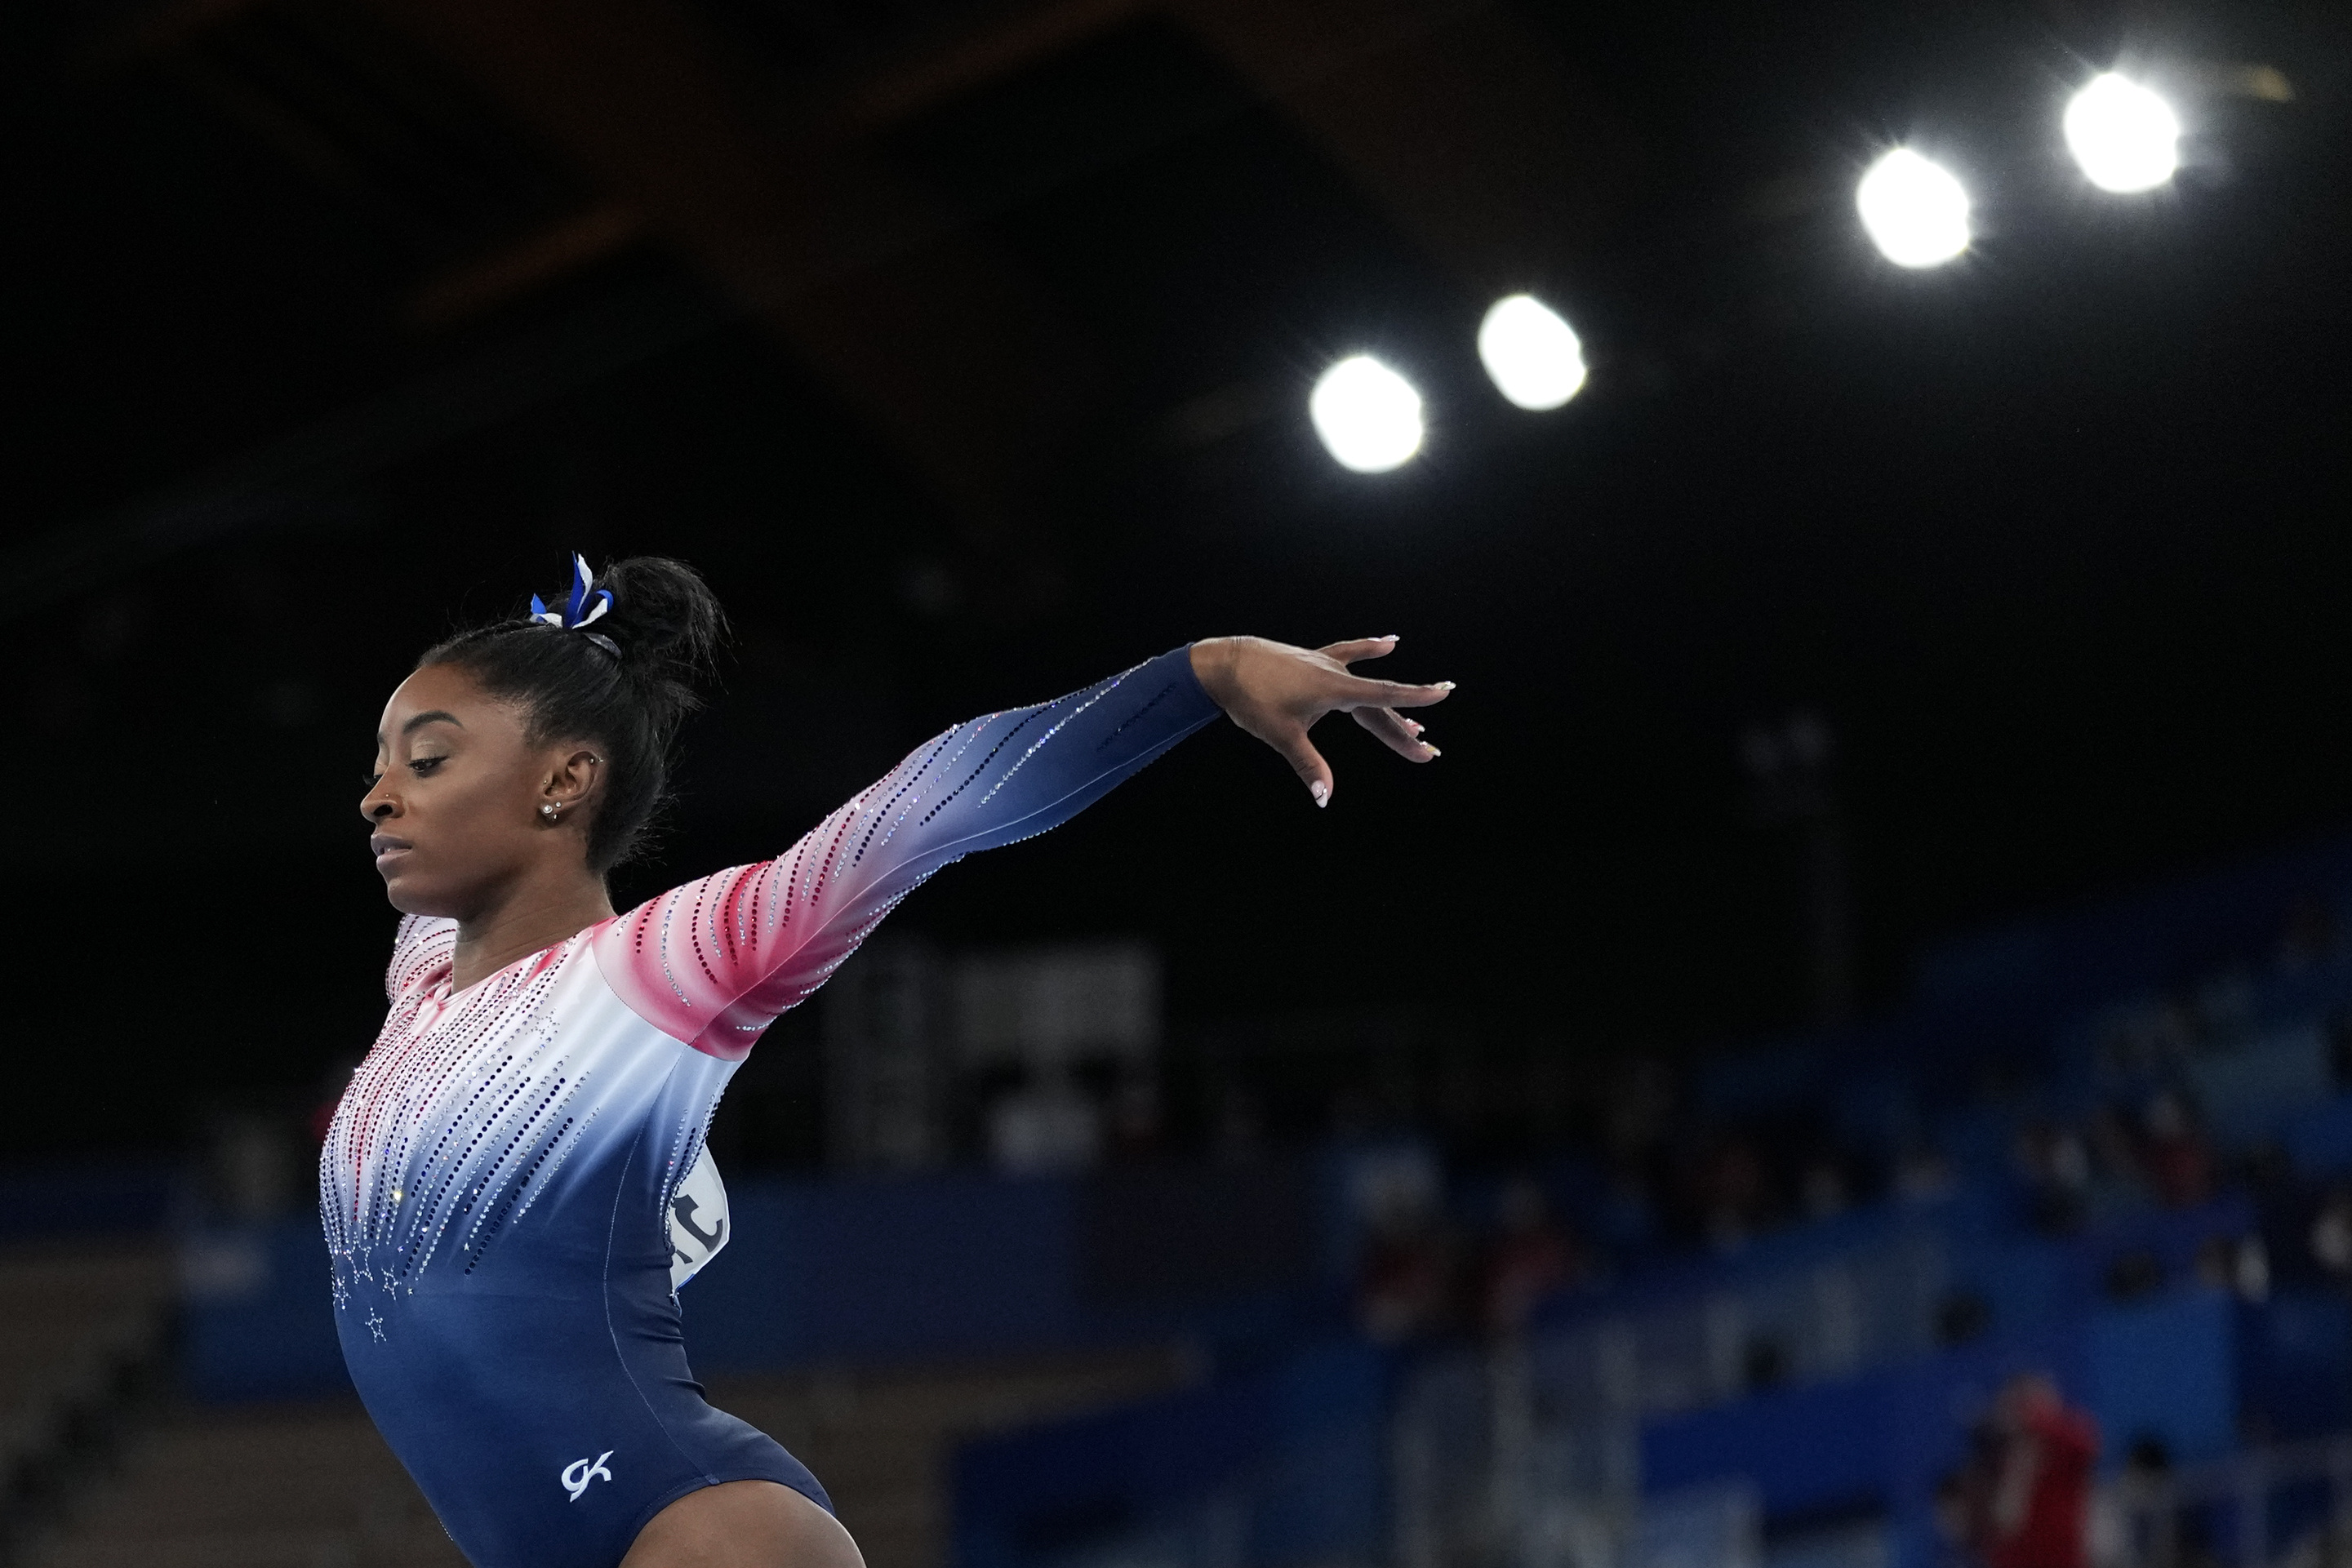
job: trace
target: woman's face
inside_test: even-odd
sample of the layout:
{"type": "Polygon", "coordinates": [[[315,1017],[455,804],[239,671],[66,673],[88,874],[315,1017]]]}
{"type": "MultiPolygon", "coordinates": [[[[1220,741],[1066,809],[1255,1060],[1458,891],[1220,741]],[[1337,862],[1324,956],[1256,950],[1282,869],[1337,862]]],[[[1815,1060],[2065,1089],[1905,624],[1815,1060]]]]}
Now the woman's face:
{"type": "MultiPolygon", "coordinates": [[[[487,694],[463,669],[445,664],[420,668],[401,684],[387,704],[376,739],[372,785],[360,805],[373,830],[369,844],[393,906],[407,914],[468,919],[556,856],[583,857],[585,841],[579,831],[555,830],[539,808],[552,801],[571,812],[584,791],[567,773],[568,745],[533,746],[528,743],[525,715],[517,706],[487,694]]],[[[575,829],[577,819],[561,821],[561,829],[575,829]]]]}

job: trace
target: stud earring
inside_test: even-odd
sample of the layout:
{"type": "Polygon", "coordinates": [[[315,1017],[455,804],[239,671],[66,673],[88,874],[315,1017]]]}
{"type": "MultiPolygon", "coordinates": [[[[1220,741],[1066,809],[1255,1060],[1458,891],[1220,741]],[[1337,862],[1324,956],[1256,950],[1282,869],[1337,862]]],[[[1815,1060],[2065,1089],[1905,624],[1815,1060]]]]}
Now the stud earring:
{"type": "Polygon", "coordinates": [[[551,803],[543,803],[540,808],[542,816],[551,821],[557,820],[560,810],[559,804],[551,803]]]}

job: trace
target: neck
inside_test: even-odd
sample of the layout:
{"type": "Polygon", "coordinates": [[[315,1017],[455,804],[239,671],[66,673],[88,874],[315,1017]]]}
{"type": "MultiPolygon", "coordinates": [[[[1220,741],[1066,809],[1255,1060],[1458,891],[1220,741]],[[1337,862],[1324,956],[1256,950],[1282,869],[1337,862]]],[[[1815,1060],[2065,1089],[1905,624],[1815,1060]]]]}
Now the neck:
{"type": "Polygon", "coordinates": [[[451,982],[453,990],[462,990],[518,959],[555,945],[614,915],[604,882],[582,866],[576,877],[568,876],[551,884],[530,883],[479,915],[460,920],[451,982]]]}

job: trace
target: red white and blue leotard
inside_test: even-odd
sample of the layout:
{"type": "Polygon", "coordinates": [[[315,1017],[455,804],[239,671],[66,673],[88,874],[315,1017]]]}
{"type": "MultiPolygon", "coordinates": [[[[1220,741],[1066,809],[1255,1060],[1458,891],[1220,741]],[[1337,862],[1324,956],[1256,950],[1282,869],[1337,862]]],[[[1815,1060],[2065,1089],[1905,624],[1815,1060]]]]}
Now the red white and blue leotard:
{"type": "Polygon", "coordinates": [[[1216,715],[1181,648],[1058,701],[970,720],[924,745],[778,858],[691,882],[452,993],[453,922],[405,917],[387,978],[388,1020],[338,1108],[321,1157],[321,1207],[339,1330],[349,1369],[372,1416],[477,1568],[613,1568],[653,1514],[689,1490],[734,1479],[772,1479],[831,1506],[810,1473],[771,1438],[706,1404],[686,1358],[676,1288],[729,1239],[725,1200],[703,1138],[727,1080],[770,1022],[814,991],[898,902],[934,872],[968,852],[1013,842],[1063,822],[1216,715]]]}

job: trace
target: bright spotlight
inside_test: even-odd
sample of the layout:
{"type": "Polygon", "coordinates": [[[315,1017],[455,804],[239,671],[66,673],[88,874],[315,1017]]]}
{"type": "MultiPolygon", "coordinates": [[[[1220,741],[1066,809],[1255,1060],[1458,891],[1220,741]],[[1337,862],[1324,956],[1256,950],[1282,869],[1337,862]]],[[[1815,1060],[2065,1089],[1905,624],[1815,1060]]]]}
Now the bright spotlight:
{"type": "Polygon", "coordinates": [[[1485,316],[1476,339],[1478,353],[1490,377],[1507,400],[1523,410],[1540,411],[1559,407],[1575,395],[1586,381],[1587,371],[1577,334],[1561,317],[1530,295],[1521,293],[1497,299],[1485,316]]]}
{"type": "Polygon", "coordinates": [[[1404,464],[1419,451],[1424,435],[1422,399],[1413,387],[1394,371],[1368,355],[1358,354],[1340,361],[1325,371],[1313,388],[1308,411],[1317,432],[1335,459],[1344,466],[1361,473],[1385,472],[1404,464]]]}
{"type": "Polygon", "coordinates": [[[2154,92],[2113,72],[2097,77],[2074,97],[2064,113],[2062,129],[2070,150],[2090,183],[2103,190],[2121,193],[2147,191],[2167,182],[2178,168],[2179,123],[2170,107],[2154,92]]]}
{"type": "Polygon", "coordinates": [[[1885,257],[1902,267],[1918,268],[1939,265],[1959,256],[1969,245],[1969,200],[1959,181],[1946,169],[1906,148],[1897,148],[1883,155],[1864,174],[1856,190],[1856,204],[1863,225],[1885,257]]]}

